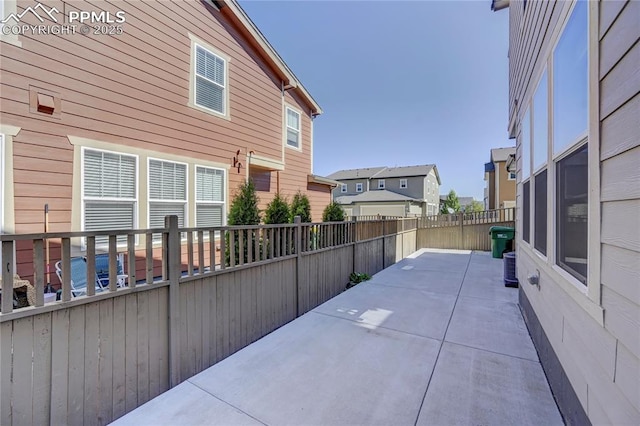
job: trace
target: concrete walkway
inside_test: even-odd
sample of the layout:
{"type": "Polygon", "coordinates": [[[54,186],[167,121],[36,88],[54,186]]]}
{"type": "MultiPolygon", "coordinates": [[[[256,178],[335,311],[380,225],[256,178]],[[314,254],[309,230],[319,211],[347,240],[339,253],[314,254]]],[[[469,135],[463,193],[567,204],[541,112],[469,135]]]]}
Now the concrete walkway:
{"type": "Polygon", "coordinates": [[[122,425],[214,425],[256,424],[279,425],[541,425],[563,424],[517,304],[517,289],[505,288],[502,280],[503,262],[487,253],[460,251],[423,250],[375,275],[372,280],[347,291],[142,406],[114,423],[122,425]]]}

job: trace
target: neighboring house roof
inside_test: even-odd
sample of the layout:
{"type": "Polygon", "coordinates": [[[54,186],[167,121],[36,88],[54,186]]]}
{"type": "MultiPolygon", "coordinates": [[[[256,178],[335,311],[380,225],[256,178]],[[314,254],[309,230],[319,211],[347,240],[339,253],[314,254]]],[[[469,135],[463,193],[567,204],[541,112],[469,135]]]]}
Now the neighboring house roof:
{"type": "Polygon", "coordinates": [[[237,0],[208,0],[209,3],[216,7],[239,28],[241,33],[246,37],[253,48],[255,48],[265,61],[276,73],[283,82],[283,90],[292,90],[298,93],[311,109],[313,115],[320,115],[323,111],[319,105],[304,87],[284,61],[259,30],[240,6],[237,0]]]}
{"type": "Polygon", "coordinates": [[[340,204],[351,204],[359,202],[403,202],[407,201],[416,202],[421,202],[419,200],[400,194],[387,190],[376,190],[374,191],[369,191],[356,195],[349,195],[337,197],[336,196],[335,201],[340,204]]]}
{"type": "Polygon", "coordinates": [[[435,173],[438,183],[441,183],[437,169],[437,167],[433,164],[429,164],[427,165],[422,165],[395,167],[378,167],[342,170],[335,172],[328,176],[329,178],[337,180],[364,179],[380,179],[398,177],[425,176],[429,174],[432,169],[435,173]]]}
{"type": "Polygon", "coordinates": [[[376,167],[372,168],[365,168],[355,169],[341,170],[333,173],[327,176],[330,179],[340,180],[357,179],[366,179],[370,178],[379,172],[386,168],[384,167],[376,167]]]}
{"type": "Polygon", "coordinates": [[[394,177],[417,176],[425,176],[429,174],[431,170],[435,168],[435,165],[430,164],[428,165],[417,165],[413,166],[393,167],[387,167],[374,176],[374,178],[390,178],[394,177]]]}
{"type": "Polygon", "coordinates": [[[515,155],[516,149],[515,147],[507,147],[503,148],[497,148],[491,149],[491,162],[506,162],[510,154],[511,155],[515,155]]]}

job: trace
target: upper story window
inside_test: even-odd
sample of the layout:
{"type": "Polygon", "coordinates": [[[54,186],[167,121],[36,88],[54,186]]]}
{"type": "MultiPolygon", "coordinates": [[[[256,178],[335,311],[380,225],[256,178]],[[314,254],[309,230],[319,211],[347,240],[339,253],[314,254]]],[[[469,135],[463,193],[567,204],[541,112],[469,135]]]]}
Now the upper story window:
{"type": "Polygon", "coordinates": [[[588,111],[588,62],[587,1],[578,1],[554,50],[553,58],[553,154],[556,156],[572,146],[579,140],[586,136],[588,111]]]}
{"type": "Polygon", "coordinates": [[[301,148],[300,141],[300,133],[301,126],[300,113],[291,108],[287,107],[286,110],[286,124],[287,138],[286,142],[288,146],[299,149],[301,148]]]}
{"type": "Polygon", "coordinates": [[[514,172],[508,172],[508,180],[515,180],[516,178],[516,173],[514,172]]]}
{"type": "Polygon", "coordinates": [[[356,192],[363,192],[363,184],[361,183],[356,183],[356,192]]]}
{"type": "Polygon", "coordinates": [[[192,74],[193,85],[190,92],[190,105],[205,112],[228,118],[228,65],[229,59],[205,43],[190,35],[192,42],[192,74]]]}
{"type": "Polygon", "coordinates": [[[583,283],[587,285],[588,247],[588,206],[589,180],[587,127],[588,123],[588,18],[587,1],[577,1],[554,51],[552,68],[553,78],[553,153],[556,171],[556,264],[583,283]]]}
{"type": "Polygon", "coordinates": [[[226,209],[225,206],[225,171],[221,169],[197,166],[196,169],[196,227],[208,227],[223,226],[226,209]]]}
{"type": "Polygon", "coordinates": [[[181,228],[186,225],[187,185],[187,164],[152,159],[148,159],[148,166],[149,218],[149,227],[154,228],[159,228],[164,227],[165,220],[165,216],[174,215],[178,216],[178,224],[181,228]]]}
{"type": "MultiPolygon", "coordinates": [[[[137,156],[95,150],[85,149],[83,153],[82,181],[83,195],[83,226],[85,231],[134,229],[135,225],[137,196],[137,156]]],[[[96,237],[96,245],[106,245],[108,241],[107,237],[96,237]]],[[[121,242],[119,238],[119,243],[126,243],[126,236],[121,242]]]]}
{"type": "Polygon", "coordinates": [[[342,184],[341,187],[341,193],[346,193],[348,191],[347,186],[347,184],[342,184]]]}
{"type": "Polygon", "coordinates": [[[378,189],[384,189],[385,187],[385,179],[379,179],[378,182],[378,189]]]}
{"type": "Polygon", "coordinates": [[[400,187],[401,189],[405,189],[408,188],[408,184],[407,179],[400,179],[400,187]]]}

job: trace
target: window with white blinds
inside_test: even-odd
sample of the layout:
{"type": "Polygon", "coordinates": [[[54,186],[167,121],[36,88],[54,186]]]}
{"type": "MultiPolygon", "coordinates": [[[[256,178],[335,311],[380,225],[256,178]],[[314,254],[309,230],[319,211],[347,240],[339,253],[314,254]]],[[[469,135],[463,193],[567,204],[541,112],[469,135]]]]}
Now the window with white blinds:
{"type": "MultiPolygon", "coordinates": [[[[129,155],[86,149],[83,156],[83,174],[84,229],[88,231],[124,229],[133,229],[135,225],[137,194],[137,157],[129,155]]],[[[100,245],[106,244],[106,238],[96,237],[96,243],[100,245]]]]}
{"type": "Polygon", "coordinates": [[[149,228],[164,228],[165,216],[172,215],[178,216],[178,224],[181,228],[185,226],[185,221],[187,198],[187,168],[186,164],[153,159],[149,159],[148,164],[149,182],[148,180],[149,196],[149,228]]]}
{"type": "Polygon", "coordinates": [[[196,168],[196,227],[203,227],[224,226],[225,198],[225,170],[198,166],[196,168]]]}
{"type": "Polygon", "coordinates": [[[287,145],[296,148],[300,148],[300,113],[292,109],[287,107],[286,110],[286,117],[287,139],[287,145]]]}
{"type": "Polygon", "coordinates": [[[197,106],[203,107],[224,115],[226,110],[225,100],[226,98],[225,90],[226,72],[226,61],[198,44],[195,44],[195,101],[197,106]]]}

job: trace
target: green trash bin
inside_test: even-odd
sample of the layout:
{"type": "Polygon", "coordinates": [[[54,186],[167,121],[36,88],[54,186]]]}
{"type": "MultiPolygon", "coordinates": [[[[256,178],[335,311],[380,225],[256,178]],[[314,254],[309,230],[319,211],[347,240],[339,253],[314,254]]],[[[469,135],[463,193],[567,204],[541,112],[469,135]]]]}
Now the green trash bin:
{"type": "Polygon", "coordinates": [[[499,226],[492,226],[489,231],[492,241],[492,258],[503,258],[503,253],[507,252],[512,251],[513,247],[513,241],[515,233],[515,228],[511,227],[499,226]]]}

